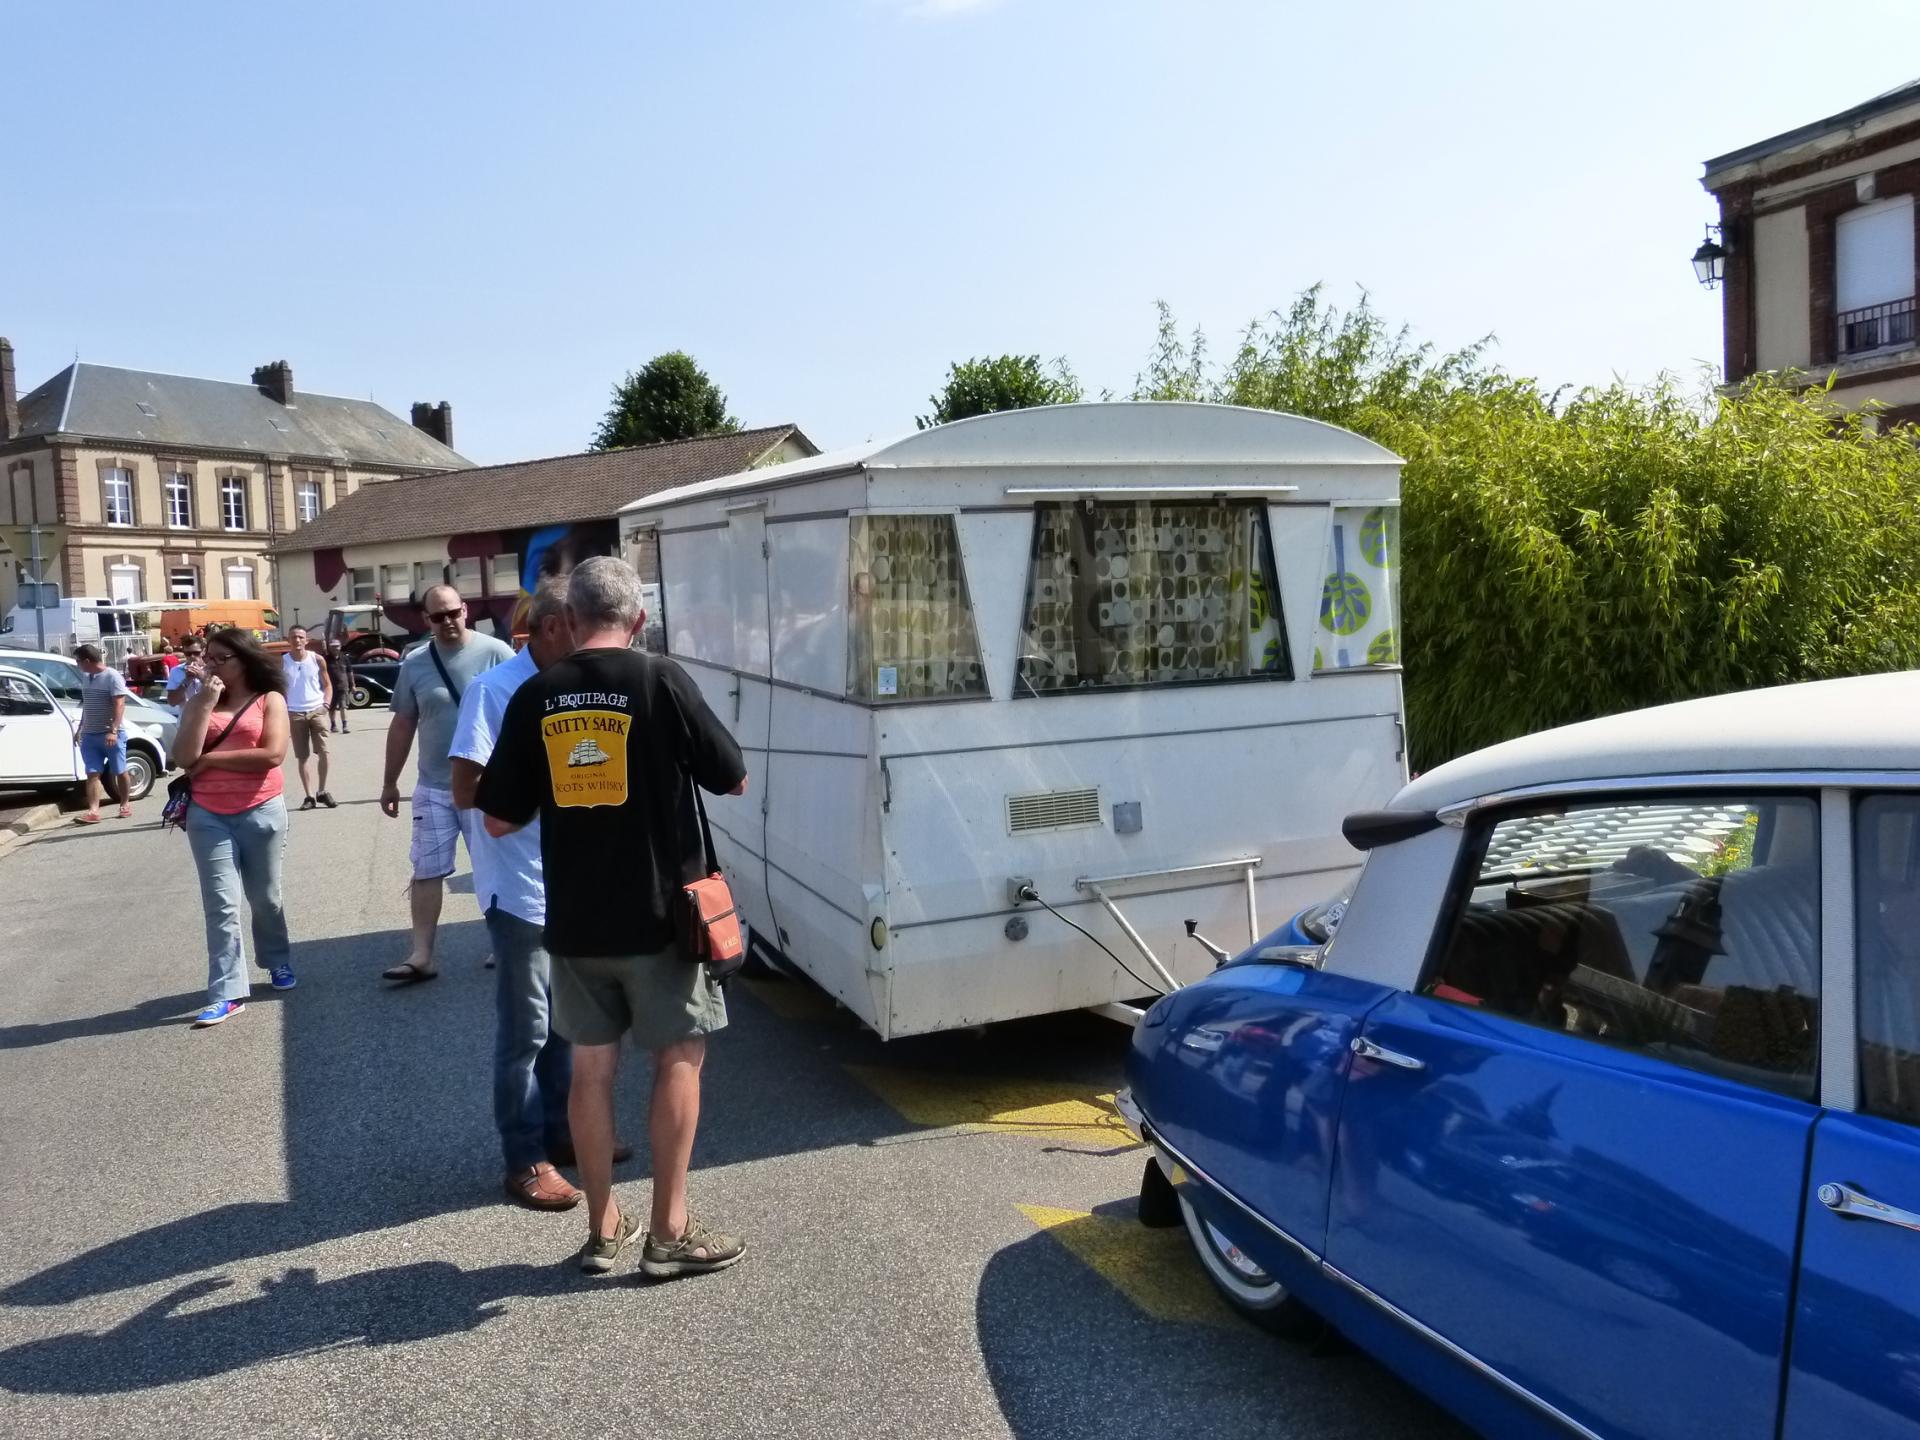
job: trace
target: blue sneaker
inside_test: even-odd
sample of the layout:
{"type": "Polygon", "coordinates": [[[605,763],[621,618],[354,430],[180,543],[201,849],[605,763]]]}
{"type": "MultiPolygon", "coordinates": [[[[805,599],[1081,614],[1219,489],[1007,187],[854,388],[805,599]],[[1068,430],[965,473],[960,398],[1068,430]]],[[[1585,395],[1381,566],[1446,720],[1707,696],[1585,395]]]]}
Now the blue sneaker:
{"type": "Polygon", "coordinates": [[[294,989],[297,983],[296,977],[289,964],[270,968],[270,977],[272,988],[279,992],[294,989]]]}
{"type": "Polygon", "coordinates": [[[243,1008],[242,1002],[229,1000],[214,1003],[206,1007],[196,1015],[192,1023],[192,1028],[205,1028],[220,1024],[243,1008]]]}

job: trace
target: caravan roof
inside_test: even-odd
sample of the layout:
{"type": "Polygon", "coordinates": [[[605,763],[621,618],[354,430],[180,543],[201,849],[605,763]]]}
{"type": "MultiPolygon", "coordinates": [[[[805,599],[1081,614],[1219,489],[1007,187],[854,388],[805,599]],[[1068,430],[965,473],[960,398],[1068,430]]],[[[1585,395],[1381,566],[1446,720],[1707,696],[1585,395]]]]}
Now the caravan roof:
{"type": "Polygon", "coordinates": [[[875,470],[1059,467],[1268,467],[1280,465],[1399,467],[1401,459],[1380,445],[1334,425],[1282,412],[1201,403],[1118,401],[1045,406],[972,417],[911,434],[657,492],[623,507],[622,515],[638,515],[732,492],[766,489],[832,475],[875,470]]]}

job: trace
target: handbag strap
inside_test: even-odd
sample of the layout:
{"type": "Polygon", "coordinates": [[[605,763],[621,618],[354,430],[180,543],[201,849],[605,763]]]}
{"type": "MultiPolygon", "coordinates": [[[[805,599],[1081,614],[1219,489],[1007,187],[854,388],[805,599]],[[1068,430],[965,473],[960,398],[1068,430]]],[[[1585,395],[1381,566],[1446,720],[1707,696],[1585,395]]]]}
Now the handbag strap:
{"type": "Polygon", "coordinates": [[[260,694],[256,694],[237,711],[229,722],[213,740],[203,740],[201,751],[202,755],[225,741],[243,716],[263,698],[260,694]]]}
{"type": "Polygon", "coordinates": [[[689,774],[688,781],[693,791],[703,844],[707,874],[712,875],[721,873],[703,800],[700,786],[689,774]]]}
{"type": "Polygon", "coordinates": [[[430,638],[426,644],[431,658],[443,681],[446,685],[456,706],[462,702],[462,695],[437,651],[437,647],[430,638]]]}

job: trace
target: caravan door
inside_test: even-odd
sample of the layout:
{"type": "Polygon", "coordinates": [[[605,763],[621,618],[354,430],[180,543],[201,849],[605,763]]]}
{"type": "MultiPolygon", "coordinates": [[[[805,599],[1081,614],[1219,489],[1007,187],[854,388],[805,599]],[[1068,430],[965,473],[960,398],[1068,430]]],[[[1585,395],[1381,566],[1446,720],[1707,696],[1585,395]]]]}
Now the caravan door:
{"type": "Polygon", "coordinates": [[[753,858],[754,871],[731,877],[737,901],[752,925],[771,926],[767,862],[767,825],[773,692],[770,683],[771,611],[765,501],[743,502],[728,514],[728,548],[734,627],[733,713],[726,718],[745,757],[750,777],[748,795],[719,801],[727,810],[729,827],[753,858]]]}

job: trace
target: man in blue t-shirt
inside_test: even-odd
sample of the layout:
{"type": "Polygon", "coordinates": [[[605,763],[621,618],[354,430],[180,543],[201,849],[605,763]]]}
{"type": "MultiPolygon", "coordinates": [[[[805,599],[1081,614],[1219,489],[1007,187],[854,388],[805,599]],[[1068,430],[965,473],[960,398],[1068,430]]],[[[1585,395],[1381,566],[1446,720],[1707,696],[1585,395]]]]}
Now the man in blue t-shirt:
{"type": "Polygon", "coordinates": [[[74,823],[89,825],[99,823],[103,780],[111,773],[119,801],[119,818],[132,817],[126,768],[125,719],[126,702],[132,693],[120,672],[104,665],[101,650],[87,643],[75,649],[74,657],[81,674],[82,713],[78,730],[78,743],[86,773],[87,809],[74,823]]]}

